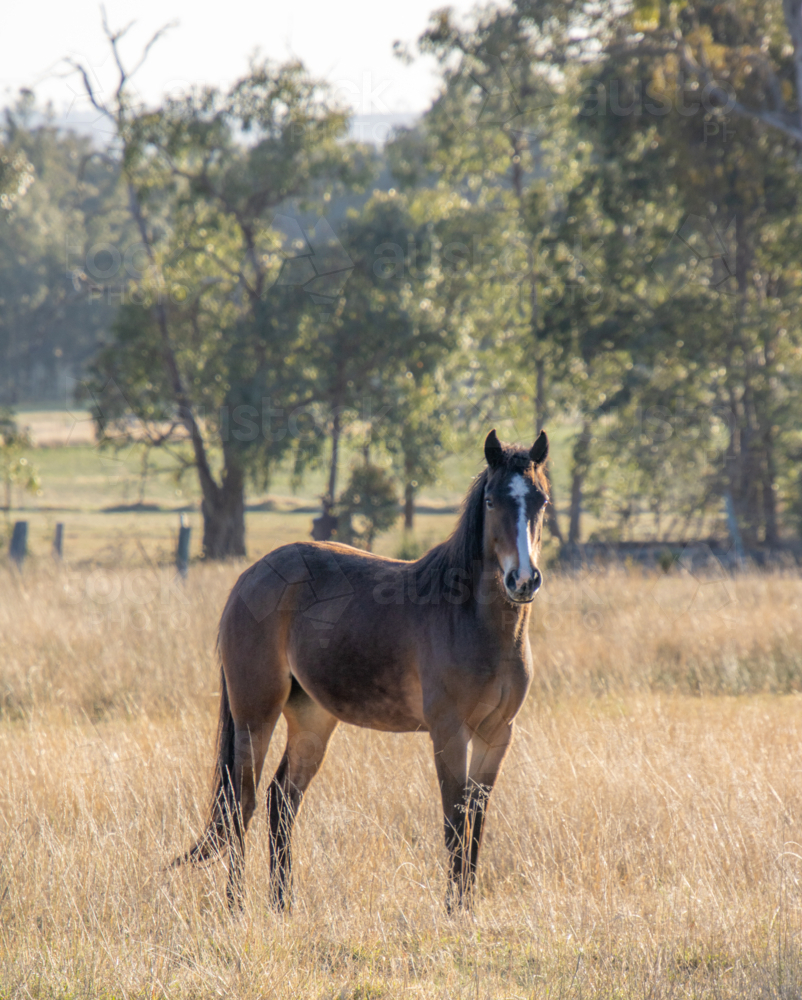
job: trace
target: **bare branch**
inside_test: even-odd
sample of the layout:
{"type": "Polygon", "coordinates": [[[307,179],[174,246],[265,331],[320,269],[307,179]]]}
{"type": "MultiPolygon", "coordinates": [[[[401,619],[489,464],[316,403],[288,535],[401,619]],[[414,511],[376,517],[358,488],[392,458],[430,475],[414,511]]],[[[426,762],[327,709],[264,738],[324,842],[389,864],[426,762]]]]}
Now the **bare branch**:
{"type": "Polygon", "coordinates": [[[119,110],[122,111],[122,97],[126,85],[144,64],[150,51],[157,41],[179,23],[174,20],[164,25],[156,31],[144,47],[140,58],[131,70],[126,70],[119,51],[118,44],[136,22],[132,21],[122,28],[116,31],[112,30],[109,24],[105,6],[101,4],[101,16],[103,28],[110,45],[119,76],[119,81],[115,94],[119,110]]]}
{"type": "Polygon", "coordinates": [[[73,67],[73,69],[81,74],[83,81],[84,87],[91,103],[98,111],[114,119],[114,116],[105,104],[100,101],[90,81],[87,69],[82,64],[68,58],[67,63],[73,67]]]}
{"type": "Polygon", "coordinates": [[[129,78],[133,77],[144,63],[151,49],[156,43],[162,37],[170,30],[178,26],[178,20],[174,20],[164,25],[157,30],[145,46],[142,55],[140,59],[129,73],[129,78]]]}
{"type": "Polygon", "coordinates": [[[111,31],[108,21],[105,6],[101,4],[101,15],[103,28],[110,45],[113,57],[119,73],[119,82],[115,93],[118,109],[118,114],[121,118],[122,110],[122,96],[128,77],[120,56],[118,48],[118,41],[124,37],[134,22],[130,21],[128,25],[116,32],[111,31]]]}

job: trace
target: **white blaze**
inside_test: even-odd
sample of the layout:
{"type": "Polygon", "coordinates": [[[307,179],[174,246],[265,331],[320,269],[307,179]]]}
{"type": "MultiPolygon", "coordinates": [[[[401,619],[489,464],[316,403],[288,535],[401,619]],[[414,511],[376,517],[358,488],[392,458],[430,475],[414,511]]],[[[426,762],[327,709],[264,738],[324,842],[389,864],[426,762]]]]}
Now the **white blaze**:
{"type": "Polygon", "coordinates": [[[531,551],[528,520],[526,514],[526,498],[529,492],[529,485],[523,475],[519,474],[513,477],[510,486],[510,493],[518,502],[517,540],[518,560],[518,582],[522,583],[533,576],[531,561],[531,551]]]}

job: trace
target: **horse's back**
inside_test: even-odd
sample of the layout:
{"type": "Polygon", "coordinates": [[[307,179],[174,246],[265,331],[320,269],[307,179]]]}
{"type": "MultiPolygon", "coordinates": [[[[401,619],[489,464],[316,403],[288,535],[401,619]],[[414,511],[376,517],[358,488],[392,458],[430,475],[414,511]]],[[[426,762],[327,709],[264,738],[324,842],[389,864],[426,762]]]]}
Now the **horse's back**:
{"type": "Polygon", "coordinates": [[[308,620],[329,623],[337,621],[346,607],[366,588],[371,589],[384,568],[405,565],[395,560],[384,559],[338,543],[303,542],[285,545],[273,550],[245,571],[236,583],[229,602],[229,608],[238,599],[256,623],[262,623],[276,612],[293,612],[302,614],[308,620]]]}

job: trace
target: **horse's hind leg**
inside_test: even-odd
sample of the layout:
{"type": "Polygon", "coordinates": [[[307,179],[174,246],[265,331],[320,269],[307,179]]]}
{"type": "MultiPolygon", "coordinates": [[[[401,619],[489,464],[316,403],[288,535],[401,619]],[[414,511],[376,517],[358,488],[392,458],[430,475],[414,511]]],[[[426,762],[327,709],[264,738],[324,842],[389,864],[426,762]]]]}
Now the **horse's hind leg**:
{"type": "Polygon", "coordinates": [[[291,692],[291,676],[281,629],[284,620],[273,615],[260,622],[256,620],[250,606],[235,598],[235,589],[221,619],[219,643],[233,730],[228,750],[221,761],[228,772],[231,789],[228,824],[232,827],[229,856],[228,902],[232,910],[241,909],[244,853],[244,835],[255,809],[257,789],[265,757],[276,723],[291,692]]]}
{"type": "Polygon", "coordinates": [[[229,874],[227,888],[228,907],[232,910],[242,909],[242,878],[244,859],[244,836],[254,812],[256,801],[256,793],[270,739],[281,711],[281,705],[277,705],[263,722],[236,726],[234,737],[233,781],[235,800],[235,807],[231,819],[233,830],[229,855],[229,874]]]}
{"type": "Polygon", "coordinates": [[[285,909],[291,891],[292,879],[291,837],[293,825],[306,789],[322,763],[330,736],[336,727],[338,720],[315,702],[294,681],[291,695],[283,709],[287,724],[287,745],[268,792],[268,815],[270,834],[271,897],[274,908],[285,909]]]}

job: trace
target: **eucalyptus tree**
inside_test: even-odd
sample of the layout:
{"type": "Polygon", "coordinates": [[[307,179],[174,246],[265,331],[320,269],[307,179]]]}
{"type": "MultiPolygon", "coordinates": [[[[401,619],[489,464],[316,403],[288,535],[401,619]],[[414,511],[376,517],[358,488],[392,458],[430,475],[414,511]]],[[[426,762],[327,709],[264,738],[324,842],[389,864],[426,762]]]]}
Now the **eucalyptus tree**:
{"type": "MultiPolygon", "coordinates": [[[[630,304],[619,296],[606,267],[607,255],[598,253],[613,226],[595,206],[592,194],[592,146],[578,138],[576,117],[582,61],[611,35],[609,9],[593,20],[582,3],[517,2],[502,8],[485,8],[463,29],[450,12],[438,12],[421,41],[421,48],[438,56],[442,67],[444,90],[416,132],[396,142],[396,170],[401,178],[425,174],[469,203],[483,233],[473,246],[491,248],[491,254],[475,253],[470,265],[476,279],[468,314],[475,333],[475,345],[500,394],[529,400],[533,419],[540,430],[548,415],[562,408],[578,418],[576,449],[585,449],[591,423],[596,419],[599,401],[616,390],[616,368],[606,358],[614,313],[630,304]],[[603,363],[595,364],[596,354],[604,355],[603,363]]],[[[570,521],[576,535],[583,465],[576,454],[570,521]]],[[[562,541],[562,531],[551,507],[550,529],[562,541]]]]}
{"type": "Polygon", "coordinates": [[[341,437],[348,432],[361,436],[366,453],[375,445],[385,447],[393,457],[404,487],[408,513],[418,487],[426,480],[422,467],[439,456],[439,436],[423,415],[434,413],[429,405],[429,386],[454,348],[454,334],[438,290],[445,280],[430,227],[403,193],[394,190],[376,193],[340,227],[339,235],[352,267],[336,301],[324,308],[309,311],[302,325],[303,362],[330,438],[328,486],[323,501],[325,513],[336,503],[341,437]]]}
{"type": "Polygon", "coordinates": [[[796,250],[799,245],[802,210],[797,138],[780,103],[773,114],[765,114],[773,86],[793,93],[796,49],[788,46],[780,5],[755,2],[736,7],[701,4],[636,6],[618,22],[618,34],[596,65],[583,125],[603,161],[625,162],[628,188],[637,201],[656,203],[655,192],[664,192],[660,211],[668,225],[661,244],[643,248],[653,277],[647,323],[629,329],[632,358],[652,374],[639,385],[641,400],[660,408],[679,432],[659,442],[643,432],[631,437],[662,455],[671,473],[651,480],[667,487],[685,477],[688,487],[688,510],[731,494],[746,542],[776,544],[780,538],[780,506],[796,504],[800,483],[786,473],[798,451],[800,352],[800,286],[796,250]],[[694,431],[697,455],[688,455],[688,436],[694,431]],[[715,419],[697,419],[701,412],[715,413],[715,419]]]}
{"type": "Polygon", "coordinates": [[[543,400],[547,374],[550,401],[576,416],[568,538],[579,541],[584,482],[601,444],[629,474],[626,497],[606,487],[601,455],[586,498],[599,511],[620,496],[620,516],[626,518],[640,492],[649,511],[715,509],[725,491],[732,493],[747,540],[778,540],[777,499],[794,503],[798,486],[779,481],[794,446],[793,423],[798,301],[794,247],[798,229],[795,110],[798,5],[754,2],[735,9],[729,5],[658,3],[591,7],[534,2],[487,9],[465,30],[447,12],[436,15],[422,45],[440,56],[446,87],[416,136],[409,138],[399,160],[409,172],[422,162],[439,182],[465,195],[476,207],[514,216],[531,250],[527,303],[505,316],[517,354],[507,390],[535,358],[535,399],[543,400]],[[691,277],[688,258],[700,265],[691,277]]]}
{"type": "Polygon", "coordinates": [[[314,290],[316,260],[308,246],[286,245],[275,215],[320,204],[338,183],[359,183],[370,167],[356,146],[343,141],[348,118],[324,87],[295,62],[280,66],[258,63],[228,90],[204,87],[150,109],[135,107],[118,46],[124,33],[107,32],[119,73],[119,85],[110,104],[94,92],[88,74],[79,67],[91,101],[115,123],[116,152],[137,230],[142,263],[116,325],[114,343],[98,357],[94,372],[97,391],[114,382],[113,399],[99,399],[95,409],[98,424],[105,437],[128,436],[126,418],[132,413],[140,422],[136,434],[159,446],[183,439],[200,484],[204,525],[203,550],[208,559],[245,553],[244,490],[248,475],[264,478],[293,441],[287,414],[310,400],[309,383],[298,348],[304,311],[314,290]],[[312,279],[280,281],[285,260],[306,256],[312,279]],[[282,412],[285,426],[275,427],[276,410],[282,412]]]}

